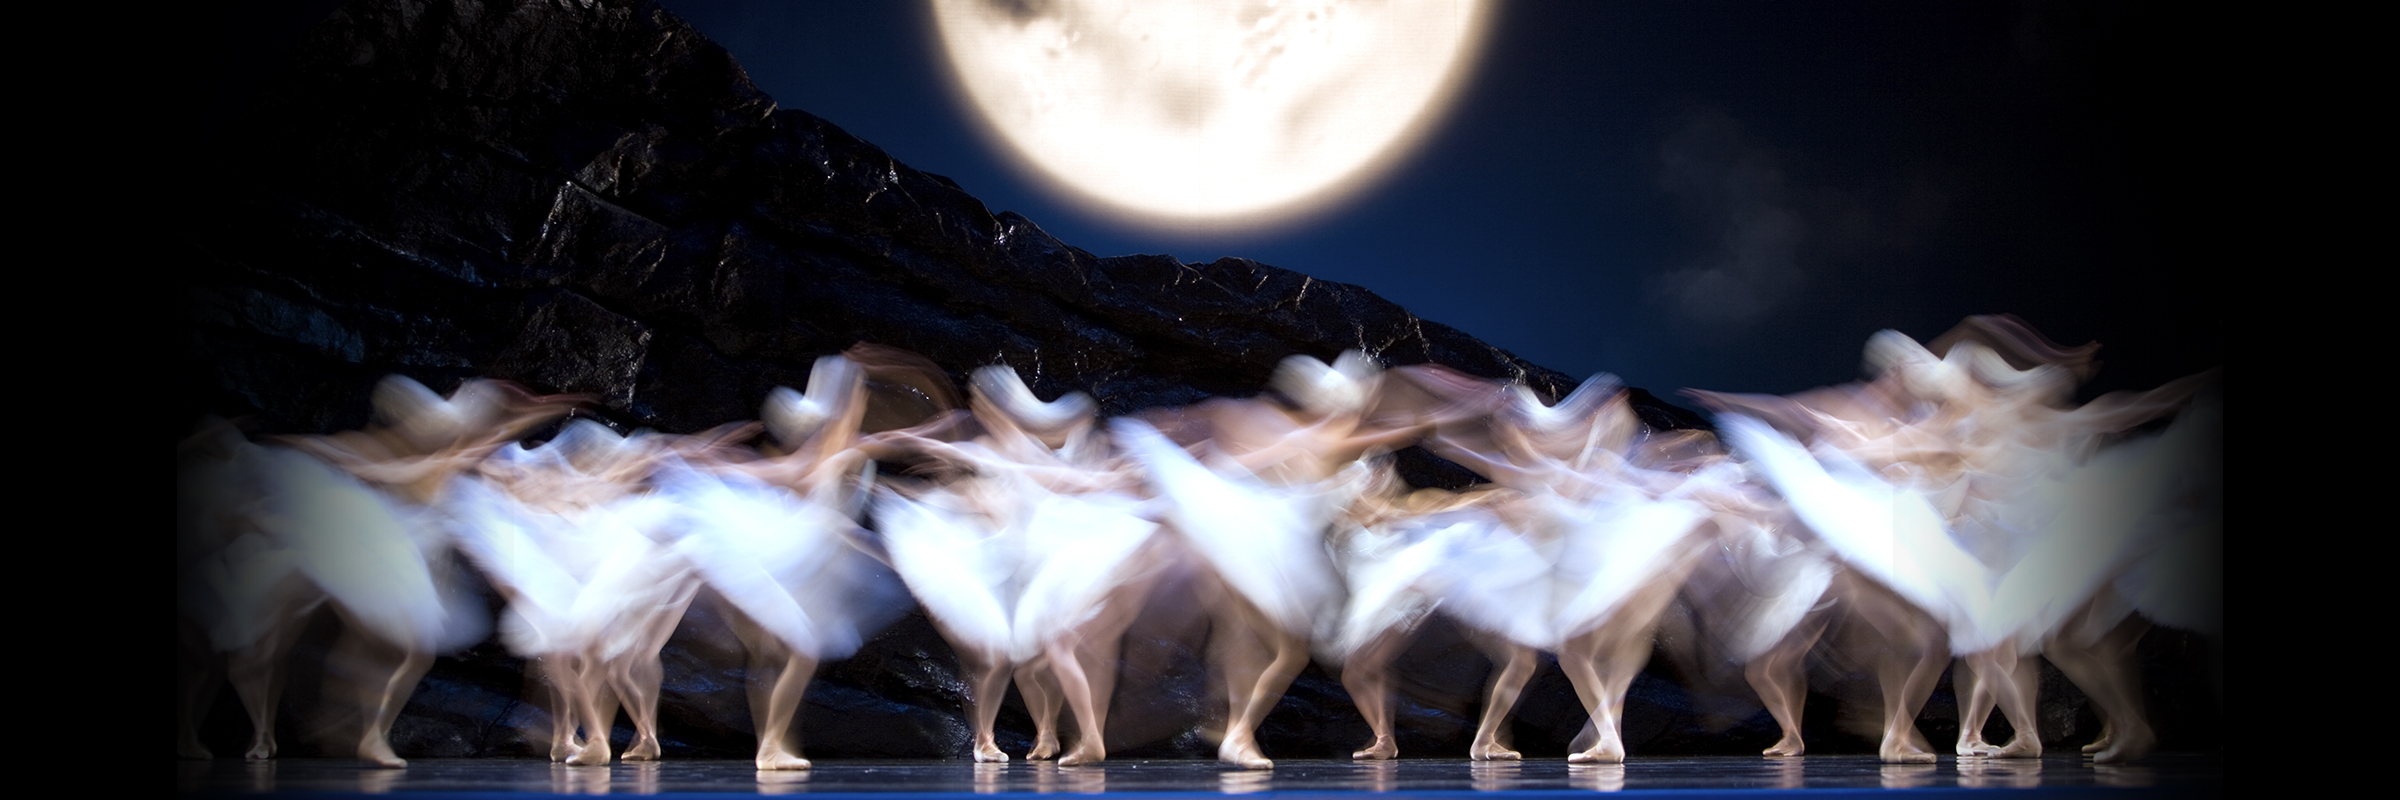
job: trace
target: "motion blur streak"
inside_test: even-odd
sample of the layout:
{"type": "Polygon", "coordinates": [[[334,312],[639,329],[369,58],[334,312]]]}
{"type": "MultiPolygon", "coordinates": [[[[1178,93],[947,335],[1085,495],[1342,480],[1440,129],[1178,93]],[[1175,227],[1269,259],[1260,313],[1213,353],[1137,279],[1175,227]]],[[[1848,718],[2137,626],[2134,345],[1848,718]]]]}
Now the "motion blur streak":
{"type": "MultiPolygon", "coordinates": [[[[1262,394],[1103,420],[1081,392],[1044,402],[1006,365],[974,370],[964,393],[929,359],[870,344],[818,360],[805,389],[771,392],[760,419],[690,435],[618,431],[571,415],[590,398],[537,395],[501,381],[469,381],[446,399],[401,376],[379,385],[368,430],[255,440],[216,420],[179,446],[178,592],[183,634],[182,753],[206,758],[192,723],[226,675],[256,731],[246,758],[271,759],[283,660],[318,607],[342,621],[329,672],[359,758],[400,767],[388,731],[434,656],[493,637],[538,668],[551,758],[577,765],[660,758],[661,650],[696,602],[705,602],[741,642],[762,787],[810,764],[792,738],[801,698],[819,663],[847,657],[892,620],[920,608],[956,653],[974,760],[1005,762],[994,721],[1012,679],[1038,725],[1029,758],[1091,764],[1119,746],[1182,735],[1139,716],[1110,725],[1111,705],[1138,705],[1180,664],[1127,641],[1180,641],[1213,677],[1209,734],[1229,765],[1270,768],[1257,728],[1310,659],[1336,669],[1373,734],[1356,759],[1398,756],[1393,671],[1427,619],[1442,615],[1495,661],[1470,757],[1512,762],[1506,723],[1549,651],[1591,720],[1569,762],[1621,763],[1625,696],[1660,640],[1681,663],[1735,665],[1784,733],[1766,755],[1799,755],[1811,652],[1871,666],[1880,690],[1880,756],[1899,765],[1935,759],[1915,721],[1944,665],[1959,659],[1962,756],[2036,757],[2034,656],[2048,658],[2089,696],[2106,725],[2086,751],[2103,763],[2138,759],[2155,747],[2130,652],[2150,624],[2222,633],[2223,407],[2220,371],[2071,405],[2096,349],[2058,347],[2012,317],[1973,317],[1929,346],[1887,330],[1867,343],[1868,381],[1781,397],[1689,391],[1719,416],[1717,433],[1647,429],[1614,378],[1602,374],[1560,399],[1433,365],[1388,367],[1361,353],[1285,359],[1262,394]],[[1463,491],[1408,486],[1390,453],[1419,444],[1485,479],[1463,491]],[[472,569],[505,605],[495,627],[468,586],[472,569]],[[637,733],[620,755],[606,737],[622,707],[637,733]],[[1995,746],[1981,734],[1996,707],[2018,734],[1995,746]]],[[[2038,771],[1986,770],[1996,786],[2037,779],[2038,771]]],[[[1622,774],[1587,774],[1602,789],[1622,774]]]]}

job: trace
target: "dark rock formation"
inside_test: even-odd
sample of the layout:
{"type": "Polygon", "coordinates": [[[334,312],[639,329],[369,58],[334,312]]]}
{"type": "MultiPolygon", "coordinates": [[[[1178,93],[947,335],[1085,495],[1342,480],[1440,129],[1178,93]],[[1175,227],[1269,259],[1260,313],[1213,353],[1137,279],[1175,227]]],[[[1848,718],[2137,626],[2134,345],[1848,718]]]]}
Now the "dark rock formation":
{"type": "MultiPolygon", "coordinates": [[[[372,382],[398,372],[445,391],[470,375],[514,379],[545,391],[591,393],[614,423],[687,433],[753,416],[770,387],[803,385],[812,360],[864,340],[918,351],[960,378],[979,365],[1012,364],[1042,396],[1088,390],[1108,414],[1258,392],[1278,359],[1360,348],[1393,365],[1434,362],[1559,394],[1574,382],[1355,287],[1237,258],[1190,265],[1168,256],[1093,257],[1012,213],[994,214],[946,178],[914,170],[820,118],[776,106],[723,50],[653,4],[639,0],[361,0],[309,32],[222,153],[219,192],[185,210],[179,241],[186,324],[184,424],[204,413],[254,416],[265,431],[323,432],[362,426],[372,382]]],[[[910,616],[825,673],[810,693],[802,739],[813,755],[943,757],[967,752],[955,661],[921,616],[910,616]]],[[[489,644],[441,661],[394,732],[405,755],[530,754],[520,664],[489,644]]],[[[750,747],[737,653],[704,602],[670,648],[665,726],[670,756],[746,756],[750,747]]],[[[1213,756],[1195,731],[1211,710],[1189,637],[1167,629],[1129,647],[1128,661],[1159,664],[1140,696],[1119,700],[1127,754],[1213,756]]],[[[1484,662],[1454,634],[1438,634],[1411,653],[1413,680],[1436,689],[1403,694],[1410,753],[1455,755],[1464,750],[1484,662]]],[[[1312,667],[1261,733],[1277,756],[1341,756],[1366,736],[1337,681],[1312,667]]],[[[1528,700],[1520,743],[1532,754],[1560,754],[1581,720],[1552,673],[1528,700]]],[[[1674,692],[1636,692],[1629,713],[1652,729],[1692,727],[1674,692]]],[[[242,726],[228,694],[209,722],[217,752],[238,752],[242,726]]],[[[1656,427],[1696,427],[1697,417],[1637,391],[1639,413],[1656,427]]],[[[1412,481],[1455,484],[1472,478],[1419,452],[1406,458],[1412,481]]],[[[1774,734],[1752,713],[1728,748],[1755,751],[1774,734]]],[[[312,716],[287,713],[289,753],[308,754],[312,716]]],[[[1032,727],[1013,707],[1002,744],[1021,753],[1032,727]]],[[[294,686],[307,685],[326,630],[302,648],[294,686]]]]}
{"type": "MultiPolygon", "coordinates": [[[[812,359],[866,340],[922,352],[959,376],[986,363],[1013,364],[1041,395],[1088,390],[1108,413],[1258,392],[1278,359],[1360,348],[1392,364],[1440,362],[1474,374],[1519,379],[1554,394],[1572,381],[1354,287],[1236,258],[1189,265],[1167,256],[1093,257],[1010,212],[995,215],[947,179],[915,170],[805,111],[778,109],[722,50],[653,4],[377,2],[350,5],[309,35],[262,103],[239,173],[250,192],[203,211],[208,220],[190,239],[203,258],[187,272],[191,347],[204,394],[193,411],[260,411],[293,430],[332,430],[364,422],[366,386],[387,372],[413,375],[438,388],[471,374],[512,378],[546,390],[596,394],[620,422],[685,432],[752,416],[769,387],[802,384],[812,359]]],[[[1643,395],[1644,414],[1657,426],[1690,427],[1697,418],[1643,395]]]]}

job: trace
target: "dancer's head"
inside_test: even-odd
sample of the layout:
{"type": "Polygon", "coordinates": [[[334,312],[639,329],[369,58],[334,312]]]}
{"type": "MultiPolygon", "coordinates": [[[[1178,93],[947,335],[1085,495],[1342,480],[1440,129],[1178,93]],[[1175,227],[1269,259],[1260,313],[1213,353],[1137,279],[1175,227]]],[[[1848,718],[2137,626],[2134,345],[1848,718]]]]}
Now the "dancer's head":
{"type": "Polygon", "coordinates": [[[1613,374],[1595,374],[1554,406],[1545,404],[1529,387],[1521,383],[1509,386],[1509,401],[1501,416],[1510,435],[1503,438],[1504,444],[1525,448],[1552,459],[1573,461],[1589,449],[1596,448],[1623,454],[1641,427],[1633,414],[1621,383],[1613,374]]]}
{"type": "Polygon", "coordinates": [[[856,363],[838,355],[819,358],[813,366],[805,395],[782,386],[772,389],[762,411],[762,418],[772,436],[787,450],[796,450],[831,427],[854,430],[863,411],[858,393],[865,377],[856,363]]]}
{"type": "Polygon", "coordinates": [[[505,382],[469,379],[447,400],[406,375],[389,375],[377,384],[369,399],[375,418],[416,453],[430,453],[459,444],[463,439],[484,434],[503,423],[521,392],[505,382]]]}
{"type": "Polygon", "coordinates": [[[1071,392],[1054,401],[1043,402],[1026,386],[1013,368],[995,365],[976,370],[972,375],[973,407],[978,418],[985,421],[986,427],[996,427],[995,423],[1015,427],[1041,440],[1050,447],[1060,447],[1075,433],[1089,429],[1095,422],[1096,404],[1086,393],[1071,392]]]}
{"type": "Polygon", "coordinates": [[[1886,329],[1871,336],[1865,350],[1866,369],[1880,381],[1889,381],[1917,399],[1938,404],[1966,399],[1973,382],[1961,365],[1934,354],[1913,339],[1897,331],[1886,329]]]}
{"type": "Polygon", "coordinates": [[[1331,365],[1308,356],[1296,355],[1284,359],[1276,368],[1270,380],[1270,386],[1304,411],[1321,416],[1354,416],[1364,413],[1380,384],[1382,369],[1377,362],[1358,350],[1344,351],[1331,365]]]}

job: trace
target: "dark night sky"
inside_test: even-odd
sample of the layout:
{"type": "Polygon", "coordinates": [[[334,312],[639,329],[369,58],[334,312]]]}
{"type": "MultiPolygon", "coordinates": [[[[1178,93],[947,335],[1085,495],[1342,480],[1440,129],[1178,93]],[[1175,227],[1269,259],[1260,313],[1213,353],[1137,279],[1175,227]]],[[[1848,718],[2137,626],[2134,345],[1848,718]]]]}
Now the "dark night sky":
{"type": "MultiPolygon", "coordinates": [[[[1500,7],[1473,77],[1447,115],[1389,174],[1342,205],[1266,231],[1231,233],[1135,226],[1092,212],[1021,168],[984,133],[950,84],[926,8],[915,3],[666,0],[665,5],[725,47],[779,104],[816,114],[880,146],[912,167],[949,176],[995,211],[1021,212],[1064,241],[1100,255],[1168,252],[1188,262],[1235,255],[1370,289],[1417,312],[1572,375],[1609,371],[1663,395],[1683,387],[1782,393],[1856,378],[1863,341],[1881,327],[1929,340],[1969,313],[2015,312],[2065,344],[2100,340],[2105,368],[2090,390],[2145,387],[2223,363],[2222,241],[2230,234],[2220,152],[2199,141],[2221,126],[2220,74],[2187,12],[2105,2],[1513,3],[1500,7]]],[[[195,71],[202,98],[230,96],[276,47],[227,45],[217,69],[195,71]]],[[[269,46],[330,6],[320,1],[218,20],[269,46]]]]}

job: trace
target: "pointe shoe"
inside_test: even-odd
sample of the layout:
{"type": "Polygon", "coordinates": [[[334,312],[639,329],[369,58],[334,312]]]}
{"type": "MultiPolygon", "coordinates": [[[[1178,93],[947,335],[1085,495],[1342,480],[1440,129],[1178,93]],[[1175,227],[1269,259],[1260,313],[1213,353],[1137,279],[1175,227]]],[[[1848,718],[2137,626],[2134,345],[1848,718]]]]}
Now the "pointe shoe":
{"type": "Polygon", "coordinates": [[[1060,758],[1057,763],[1061,766],[1073,766],[1100,762],[1105,760],[1105,751],[1095,747],[1079,747],[1060,758]]]}
{"type": "Polygon", "coordinates": [[[397,756],[386,741],[379,739],[361,743],[358,749],[357,756],[360,760],[368,762],[374,766],[386,768],[402,768],[407,766],[407,761],[397,756]]]}
{"type": "Polygon", "coordinates": [[[1028,761],[1048,760],[1052,758],[1058,753],[1060,746],[1055,738],[1037,740],[1035,745],[1029,752],[1026,757],[1028,761]]]}
{"type": "Polygon", "coordinates": [[[809,760],[794,754],[782,753],[762,753],[755,760],[756,769],[763,771],[791,771],[812,769],[813,765],[809,760]]]}
{"type": "Polygon", "coordinates": [[[1229,740],[1220,747],[1219,758],[1221,762],[1234,765],[1244,769],[1255,770],[1273,769],[1273,762],[1263,756],[1253,743],[1239,743],[1229,740]]]}
{"type": "Polygon", "coordinates": [[[1523,759],[1520,752],[1504,747],[1494,742],[1472,744],[1469,752],[1471,760],[1480,762],[1495,761],[1518,761],[1523,759]]]}

